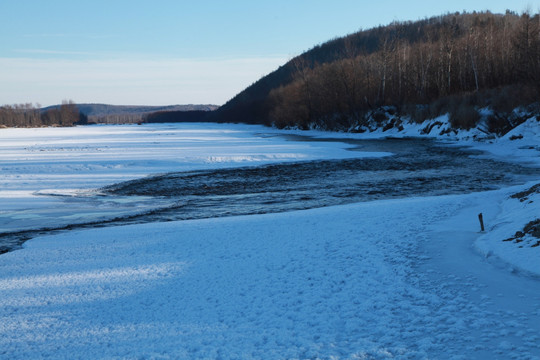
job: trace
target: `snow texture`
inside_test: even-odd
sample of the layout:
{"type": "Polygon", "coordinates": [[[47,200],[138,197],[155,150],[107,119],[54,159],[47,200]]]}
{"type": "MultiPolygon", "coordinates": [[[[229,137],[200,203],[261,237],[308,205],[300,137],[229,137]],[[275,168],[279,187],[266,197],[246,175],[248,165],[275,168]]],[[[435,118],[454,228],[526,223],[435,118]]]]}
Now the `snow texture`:
{"type": "MultiPolygon", "coordinates": [[[[254,359],[540,359],[540,282],[536,276],[540,247],[519,248],[519,244],[504,241],[538,214],[538,195],[532,194],[528,202],[509,197],[534,185],[528,185],[476,194],[380,201],[286,213],[138,225],[67,232],[26,241],[24,249],[0,255],[0,358],[13,359],[43,358],[254,359]],[[487,231],[480,234],[477,213],[483,212],[487,231]]],[[[522,146],[539,146],[535,124],[523,123],[523,139],[513,140],[507,137],[474,145],[499,158],[505,152],[523,162],[538,162],[538,153],[522,146]],[[524,136],[529,125],[532,134],[524,136]]],[[[307,146],[302,150],[282,152],[300,160],[325,156],[345,156],[341,145],[335,145],[330,155],[308,143],[286,143],[267,137],[269,146],[307,146]]],[[[193,152],[185,167],[220,166],[216,161],[208,166],[208,150],[204,146],[193,152]]],[[[130,143],[118,135],[117,142],[140,150],[142,172],[151,144],[130,143]]],[[[21,187],[1,174],[14,192],[33,188],[29,183],[21,187]]],[[[19,149],[13,154],[20,169],[26,169],[19,149]]],[[[89,173],[114,160],[99,159],[89,173]]],[[[245,134],[246,143],[261,141],[252,134],[245,134]]],[[[2,166],[12,170],[12,177],[18,173],[2,157],[2,166]]],[[[126,178],[136,173],[132,167],[119,175],[126,178]]],[[[264,162],[271,158],[274,150],[264,150],[264,162]]],[[[20,171],[23,179],[31,179],[31,172],[20,171]]],[[[135,127],[117,127],[118,131],[134,131],[135,127]]],[[[230,152],[236,152],[237,142],[232,142],[230,152]]],[[[215,129],[239,129],[226,125],[215,129]]],[[[89,180],[86,184],[98,184],[101,180],[89,180]]],[[[45,173],[46,164],[39,171],[40,176],[45,173]]],[[[229,153],[227,166],[234,162],[229,153]]],[[[223,143],[220,154],[229,146],[223,143]]]]}
{"type": "Polygon", "coordinates": [[[480,251],[488,258],[494,256],[499,258],[507,263],[511,271],[515,272],[520,271],[540,278],[540,237],[525,233],[523,237],[515,237],[516,233],[523,230],[529,222],[540,219],[540,193],[534,191],[532,194],[519,198],[511,198],[501,203],[499,213],[493,223],[487,228],[487,232],[477,240],[476,245],[480,251]]]}
{"type": "Polygon", "coordinates": [[[345,150],[348,146],[338,143],[314,144],[306,142],[292,142],[278,137],[279,131],[261,126],[198,124],[149,124],[140,126],[91,126],[67,128],[9,129],[0,129],[0,150],[2,155],[0,159],[0,198],[25,193],[30,194],[37,189],[75,189],[96,187],[157,173],[265,164],[279,162],[321,159],[336,159],[366,156],[381,156],[389,154],[352,152],[345,150]]]}
{"type": "MultiPolygon", "coordinates": [[[[460,253],[467,253],[471,243],[455,243],[454,235],[471,241],[476,235],[477,223],[463,221],[459,232],[436,223],[457,213],[474,218],[476,208],[485,195],[477,195],[385,201],[288,213],[107,228],[68,233],[35,239],[26,243],[25,249],[3,255],[0,270],[0,356],[7,358],[235,358],[460,358],[534,358],[539,355],[540,284],[531,278],[512,276],[504,269],[495,268],[476,255],[462,259],[460,253]],[[450,269],[444,265],[443,251],[454,246],[450,269]],[[519,292],[513,292],[511,286],[519,285],[519,292]]],[[[499,200],[502,195],[494,193],[489,198],[499,200]]]]}

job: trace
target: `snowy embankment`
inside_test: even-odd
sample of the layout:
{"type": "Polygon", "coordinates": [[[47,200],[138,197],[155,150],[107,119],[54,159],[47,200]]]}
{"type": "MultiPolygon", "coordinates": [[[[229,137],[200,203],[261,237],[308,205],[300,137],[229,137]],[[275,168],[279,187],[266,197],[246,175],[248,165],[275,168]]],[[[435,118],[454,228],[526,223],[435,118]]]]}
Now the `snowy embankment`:
{"type": "MultiPolygon", "coordinates": [[[[52,357],[57,358],[224,358],[253,359],[300,358],[460,358],[495,358],[499,356],[521,359],[539,356],[540,284],[526,278],[513,279],[511,284],[520,284],[519,292],[507,291],[504,281],[491,284],[473,273],[458,274],[441,269],[423,245],[436,241],[438,250],[456,246],[445,225],[438,225],[439,219],[449,219],[457,212],[474,220],[475,206],[484,201],[482,194],[384,201],[287,213],[118,227],[74,232],[35,239],[26,243],[24,250],[2,255],[0,283],[0,357],[15,359],[52,357]]],[[[458,235],[476,236],[477,223],[463,221],[458,235]]],[[[471,262],[459,268],[480,271],[490,264],[471,262]]],[[[502,195],[495,191],[486,205],[495,205],[502,195]]],[[[488,268],[492,277],[504,276],[507,271],[488,268]]],[[[465,247],[451,251],[468,251],[465,247]]]]}
{"type": "MultiPolygon", "coordinates": [[[[481,130],[482,126],[466,131],[453,131],[447,115],[418,124],[404,122],[397,126],[388,127],[388,130],[383,130],[385,123],[359,134],[351,133],[343,133],[333,134],[333,137],[367,139],[417,137],[434,138],[450,146],[461,146],[468,147],[484,152],[479,157],[518,163],[529,166],[540,167],[540,117],[532,116],[500,138],[481,130]]],[[[488,257],[493,257],[503,261],[510,267],[518,271],[523,271],[534,276],[540,277],[540,222],[540,188],[529,189],[537,183],[533,182],[514,192],[530,192],[529,196],[516,197],[510,194],[496,206],[500,210],[496,218],[490,219],[486,227],[486,234],[477,239],[476,245],[480,252],[488,257]]],[[[314,137],[328,137],[328,132],[311,131],[310,135],[314,137]]],[[[304,133],[294,130],[288,130],[293,133],[304,133]]],[[[388,123],[396,120],[390,117],[388,123]]]]}
{"type": "MultiPolygon", "coordinates": [[[[500,211],[495,218],[490,221],[486,228],[486,234],[478,238],[475,245],[487,258],[493,256],[505,262],[515,271],[522,271],[540,278],[540,190],[533,185],[540,184],[540,178],[537,182],[530,183],[510,194],[499,204],[500,211]]],[[[457,145],[465,145],[485,152],[485,157],[490,157],[498,160],[514,162],[532,166],[540,167],[540,118],[533,116],[503,136],[496,138],[487,137],[476,129],[451,135],[443,135],[438,137],[451,142],[455,140],[457,145]]]]}
{"type": "Polygon", "coordinates": [[[512,271],[523,271],[540,279],[540,191],[538,183],[506,198],[500,205],[500,213],[492,220],[492,224],[488,226],[486,234],[478,238],[475,246],[488,258],[494,255],[508,264],[512,271]]]}
{"type": "MultiPolygon", "coordinates": [[[[359,358],[540,359],[540,281],[508,270],[500,258],[530,273],[537,272],[533,259],[540,250],[526,234],[521,242],[503,240],[513,236],[537,214],[538,194],[526,192],[530,185],[474,194],[379,201],[286,213],[127,226],[68,232],[29,240],[22,250],[0,255],[0,358],[18,359],[35,358],[220,358],[227,359],[326,358],[345,359],[359,358]],[[525,263],[520,256],[504,258],[504,246],[531,254],[525,263]],[[478,213],[483,211],[487,232],[479,234],[478,213]],[[472,247],[473,243],[493,256],[480,256],[472,247]],[[528,199],[509,197],[522,191],[528,199]]],[[[501,148],[524,161],[537,161],[537,150],[527,149],[540,143],[536,133],[514,141],[506,138],[471,144],[498,156],[501,148]]],[[[321,156],[346,156],[341,144],[269,142],[267,154],[283,146],[307,146],[290,158],[311,159],[321,156]]],[[[276,134],[275,129],[260,133],[276,134]]]]}
{"type": "MultiPolygon", "coordinates": [[[[538,181],[526,185],[514,193],[510,194],[500,204],[500,209],[499,213],[486,228],[487,232],[476,240],[476,247],[487,257],[494,256],[505,262],[515,271],[523,271],[540,278],[540,190],[536,184],[540,184],[540,178],[538,181]]],[[[463,133],[456,136],[458,143],[486,152],[486,156],[500,160],[521,163],[526,165],[540,167],[540,117],[533,116],[503,136],[493,139],[482,137],[477,130],[463,133]]]]}

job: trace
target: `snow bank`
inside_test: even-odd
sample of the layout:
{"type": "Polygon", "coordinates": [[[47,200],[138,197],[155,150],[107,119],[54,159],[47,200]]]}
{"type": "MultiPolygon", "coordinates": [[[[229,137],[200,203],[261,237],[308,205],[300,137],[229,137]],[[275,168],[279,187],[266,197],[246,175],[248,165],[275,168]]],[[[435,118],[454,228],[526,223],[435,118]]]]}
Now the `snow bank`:
{"type": "MultiPolygon", "coordinates": [[[[500,213],[493,221],[485,234],[476,241],[476,247],[485,257],[492,257],[507,264],[512,271],[519,271],[540,277],[540,247],[534,246],[539,239],[528,234],[522,239],[508,240],[518,232],[522,231],[527,224],[540,218],[540,196],[536,193],[531,194],[527,200],[512,198],[510,192],[500,205],[500,213]]],[[[437,139],[459,146],[465,146],[485,152],[480,156],[498,160],[518,163],[528,166],[540,167],[540,119],[535,116],[528,119],[501,137],[488,136],[477,128],[468,131],[448,132],[449,125],[447,119],[442,118],[431,120],[419,126],[409,126],[405,133],[414,134],[421,128],[425,129],[425,125],[431,126],[436,123],[433,133],[437,139]]],[[[525,191],[536,183],[530,183],[521,188],[516,188],[514,192],[525,191]]],[[[418,135],[425,136],[420,129],[418,135]]]]}
{"type": "MultiPolygon", "coordinates": [[[[407,137],[420,137],[436,139],[450,146],[463,146],[484,152],[479,157],[517,163],[527,166],[540,167],[540,121],[538,117],[532,116],[503,136],[497,137],[482,130],[482,125],[467,131],[463,130],[456,131],[451,128],[448,116],[444,115],[434,119],[427,120],[420,124],[404,122],[400,123],[401,127],[395,126],[385,130],[380,126],[369,129],[362,133],[332,133],[332,137],[363,139],[378,139],[390,137],[400,138],[407,137]]],[[[525,244],[515,246],[515,242],[501,242],[508,239],[518,231],[523,230],[524,226],[540,217],[539,207],[540,199],[535,200],[537,196],[532,196],[530,201],[522,203],[515,199],[511,199],[509,193],[507,198],[501,201],[501,214],[494,222],[485,235],[478,240],[477,247],[484,256],[496,255],[496,259],[503,261],[513,269],[517,269],[540,277],[540,247],[523,246],[528,243],[537,244],[535,239],[526,238],[525,244]]],[[[310,136],[328,138],[328,132],[310,131],[310,136]]],[[[523,191],[534,184],[529,184],[522,188],[516,188],[514,192],[523,191]]],[[[295,129],[289,132],[298,133],[295,129]]],[[[394,121],[391,116],[388,121],[394,121]]],[[[489,114],[485,112],[484,117],[489,114]]]]}
{"type": "MultiPolygon", "coordinates": [[[[540,314],[512,310],[518,294],[513,293],[508,307],[493,313],[484,297],[475,301],[463,289],[475,287],[483,294],[485,285],[468,277],[461,280],[452,274],[431,275],[418,269],[430,260],[418,247],[443,230],[437,222],[480,202],[478,195],[383,201],[287,213],[118,227],[64,233],[27,241],[23,250],[4,254],[0,263],[0,357],[12,359],[43,358],[172,358],[179,359],[222,358],[227,359],[328,358],[493,358],[504,354],[519,358],[539,357],[538,337],[540,314]]],[[[537,295],[530,303],[538,309],[540,303],[540,286],[530,287],[537,295]]]]}
{"type": "MultiPolygon", "coordinates": [[[[366,131],[359,133],[350,132],[344,133],[329,133],[325,131],[317,131],[283,130],[290,133],[308,135],[318,138],[330,138],[375,139],[417,137],[435,139],[448,145],[463,146],[469,147],[486,152],[499,161],[510,161],[540,166],[540,121],[538,117],[532,116],[500,138],[486,132],[485,124],[481,123],[478,127],[468,130],[456,130],[452,128],[447,114],[434,119],[430,119],[418,124],[400,120],[399,125],[393,126],[385,130],[384,124],[364,129],[366,131]]],[[[386,123],[390,123],[397,120],[391,116],[386,123]]]]}
{"type": "Polygon", "coordinates": [[[493,221],[492,225],[488,227],[486,234],[480,237],[476,243],[477,248],[487,257],[493,256],[506,262],[510,266],[512,271],[521,271],[540,278],[540,231],[534,234],[534,228],[527,232],[527,225],[540,219],[540,192],[538,188],[530,184],[521,188],[519,192],[515,190],[512,196],[507,198],[502,202],[500,213],[493,221]]]}
{"type": "Polygon", "coordinates": [[[536,117],[532,117],[527,120],[503,136],[495,139],[478,142],[470,142],[467,144],[479,150],[485,151],[502,160],[516,162],[536,166],[540,166],[540,122],[536,117]]]}

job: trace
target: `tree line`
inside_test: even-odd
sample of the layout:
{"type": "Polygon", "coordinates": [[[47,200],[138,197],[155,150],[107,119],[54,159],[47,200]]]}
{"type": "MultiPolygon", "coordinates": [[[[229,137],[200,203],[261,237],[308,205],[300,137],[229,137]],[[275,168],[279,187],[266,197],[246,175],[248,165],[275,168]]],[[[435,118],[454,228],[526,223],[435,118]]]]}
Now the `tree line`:
{"type": "Polygon", "coordinates": [[[76,124],[84,124],[88,123],[88,117],[78,110],[77,106],[73,101],[64,100],[60,106],[50,108],[43,111],[38,104],[34,105],[30,103],[25,104],[7,105],[0,107],[0,126],[9,127],[30,127],[53,126],[72,126],[76,124]]]}
{"type": "Polygon", "coordinates": [[[182,110],[180,111],[159,111],[147,114],[142,117],[142,121],[146,123],[166,123],[189,122],[206,122],[211,121],[208,115],[210,111],[204,110],[182,110]]]}
{"type": "Polygon", "coordinates": [[[219,119],[225,121],[243,121],[273,124],[278,127],[293,126],[304,128],[350,129],[365,122],[368,114],[382,107],[391,107],[401,114],[408,115],[419,121],[448,111],[455,126],[466,128],[473,126],[479,117],[475,109],[481,106],[490,106],[501,111],[511,110],[512,106],[538,102],[540,90],[540,14],[525,13],[521,15],[508,11],[503,15],[484,12],[450,14],[414,22],[398,22],[349,35],[318,46],[295,58],[272,74],[254,84],[217,111],[219,119]]]}

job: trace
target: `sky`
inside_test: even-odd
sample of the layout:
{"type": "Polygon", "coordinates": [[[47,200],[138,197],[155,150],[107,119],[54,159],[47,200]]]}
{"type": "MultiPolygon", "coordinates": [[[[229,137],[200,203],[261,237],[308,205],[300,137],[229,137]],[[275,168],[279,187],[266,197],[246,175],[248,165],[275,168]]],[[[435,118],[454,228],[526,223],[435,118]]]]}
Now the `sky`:
{"type": "Polygon", "coordinates": [[[280,0],[264,1],[242,0],[199,0],[195,1],[173,0],[0,0],[0,105],[20,103],[38,103],[43,106],[57,104],[66,98],[81,103],[102,103],[122,105],[223,104],[249,85],[295,56],[333,38],[394,21],[414,20],[459,11],[489,11],[502,14],[508,9],[520,13],[527,9],[538,12],[540,1],[464,0],[441,2],[430,0],[369,0],[280,0]]]}

